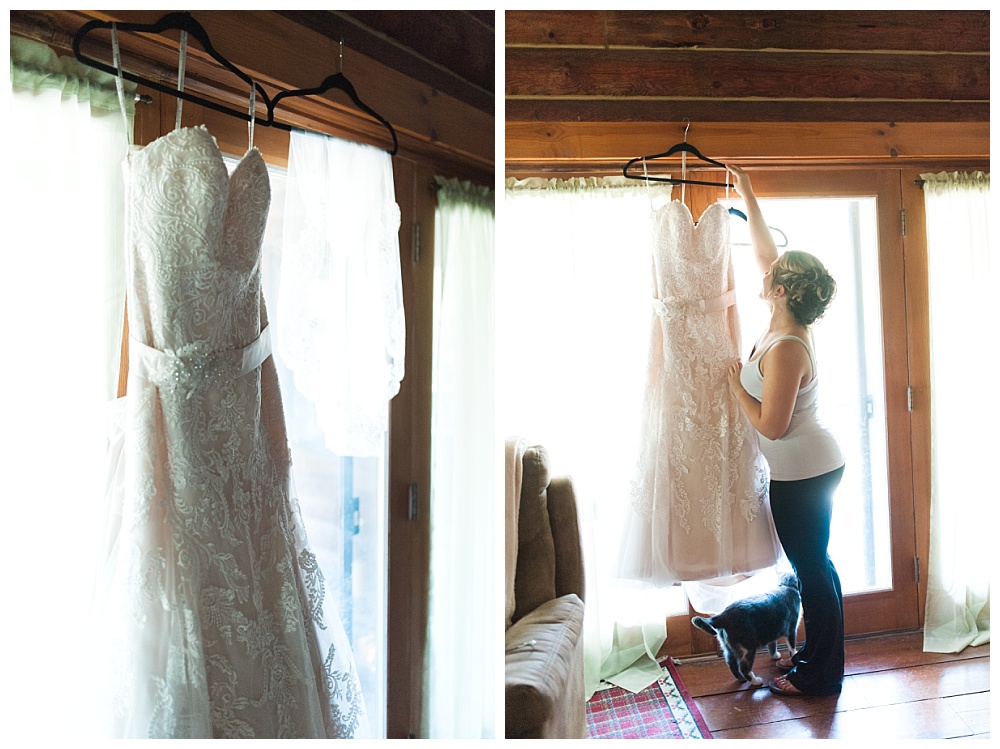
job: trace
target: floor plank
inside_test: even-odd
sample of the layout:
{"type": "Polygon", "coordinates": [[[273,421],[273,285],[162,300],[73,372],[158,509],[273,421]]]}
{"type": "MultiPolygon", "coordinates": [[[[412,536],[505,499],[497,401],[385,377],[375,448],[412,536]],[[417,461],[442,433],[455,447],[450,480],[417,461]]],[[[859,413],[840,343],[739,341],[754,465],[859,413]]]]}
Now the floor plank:
{"type": "Polygon", "coordinates": [[[872,706],[893,704],[990,691],[990,664],[987,658],[974,659],[934,664],[856,675],[849,677],[860,689],[872,706]]]}
{"type": "MultiPolygon", "coordinates": [[[[841,739],[866,738],[990,738],[990,653],[988,644],[953,654],[923,653],[921,632],[911,632],[852,639],[845,644],[847,665],[842,694],[830,697],[787,697],[773,694],[766,687],[754,688],[735,680],[721,657],[678,658],[678,672],[716,738],[832,738],[841,739]]],[[[758,653],[753,670],[768,684],[781,673],[766,653],[758,653]]]]}
{"type": "Polygon", "coordinates": [[[973,733],[966,724],[944,700],[938,699],[829,713],[820,713],[801,719],[764,724],[726,731],[712,732],[716,738],[866,739],[913,739],[970,737],[973,733]]]}

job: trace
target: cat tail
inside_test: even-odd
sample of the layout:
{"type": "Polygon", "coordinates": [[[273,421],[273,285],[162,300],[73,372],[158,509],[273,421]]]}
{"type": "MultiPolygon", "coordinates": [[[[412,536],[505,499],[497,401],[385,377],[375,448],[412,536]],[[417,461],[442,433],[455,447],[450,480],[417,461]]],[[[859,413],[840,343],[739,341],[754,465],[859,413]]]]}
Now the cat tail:
{"type": "Polygon", "coordinates": [[[710,634],[715,635],[717,634],[717,630],[713,626],[709,620],[699,616],[694,616],[691,621],[694,626],[710,634]]]}

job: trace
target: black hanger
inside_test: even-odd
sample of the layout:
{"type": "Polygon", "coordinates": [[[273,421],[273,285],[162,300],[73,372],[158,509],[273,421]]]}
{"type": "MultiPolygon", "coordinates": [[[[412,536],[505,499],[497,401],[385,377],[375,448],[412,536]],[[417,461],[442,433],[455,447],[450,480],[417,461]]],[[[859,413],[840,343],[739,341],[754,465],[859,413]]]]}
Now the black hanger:
{"type": "Polygon", "coordinates": [[[268,117],[271,124],[282,127],[280,123],[273,122],[274,110],[283,98],[297,96],[320,95],[332,89],[338,89],[344,91],[357,106],[386,127],[392,139],[393,146],[389,153],[394,156],[398,150],[398,141],[396,133],[391,124],[379,114],[361,101],[353,85],[341,71],[327,77],[319,86],[314,88],[279,92],[268,105],[268,117]]]}
{"type": "Polygon", "coordinates": [[[734,187],[732,183],[693,180],[670,177],[661,177],[633,174],[629,174],[629,168],[638,163],[663,158],[682,151],[690,153],[701,160],[726,169],[725,164],[705,156],[693,145],[685,141],[676,144],[666,151],[662,153],[630,159],[623,168],[623,174],[626,178],[633,179],[663,182],[674,184],[693,184],[728,187],[734,187]]]}
{"type": "MultiPolygon", "coordinates": [[[[101,62],[83,54],[80,49],[82,41],[94,29],[111,29],[114,25],[118,30],[158,34],[170,30],[184,31],[197,40],[210,56],[249,85],[254,85],[258,96],[270,110],[273,103],[265,90],[247,74],[216,51],[204,27],[187,11],[169,13],[154,24],[123,23],[95,20],[85,23],[73,37],[73,52],[77,60],[89,66],[117,76],[119,72],[114,66],[101,62]]],[[[234,109],[186,91],[180,91],[157,81],[150,80],[122,69],[121,77],[165,93],[247,121],[251,118],[248,112],[234,109]]],[[[265,126],[272,124],[265,120],[255,116],[255,123],[265,126]]]]}
{"type": "MultiPolygon", "coordinates": [[[[160,33],[170,30],[184,31],[197,40],[210,56],[245,82],[254,86],[258,97],[267,108],[267,118],[253,117],[256,124],[288,131],[294,129],[291,125],[276,121],[274,117],[275,106],[283,97],[321,94],[334,87],[345,91],[355,104],[365,112],[387,127],[394,145],[389,155],[395,155],[399,147],[395,131],[389,122],[361,101],[351,83],[339,72],[330,76],[317,88],[282,92],[271,99],[261,85],[215,50],[204,28],[188,11],[168,13],[154,24],[123,23],[95,20],[85,23],[73,37],[73,50],[75,58],[85,64],[113,75],[118,75],[118,70],[114,66],[101,62],[83,54],[80,49],[82,41],[94,29],[111,29],[114,25],[118,30],[148,33],[160,33]]],[[[238,110],[185,91],[181,91],[159,82],[122,70],[122,77],[170,95],[187,100],[246,121],[251,120],[248,112],[238,110]]]]}
{"type": "MultiPolygon", "coordinates": [[[[645,172],[641,175],[629,173],[629,169],[636,164],[670,156],[679,152],[687,152],[706,162],[726,169],[726,164],[704,156],[696,147],[686,141],[676,144],[663,153],[634,158],[627,162],[623,168],[623,176],[630,179],[664,182],[672,184],[692,184],[727,187],[736,187],[732,184],[727,182],[717,182],[664,177],[648,176],[645,172]]],[[[736,208],[730,207],[728,212],[747,221],[747,215],[736,208]]],[[[685,128],[685,139],[687,130],[685,128]]]]}

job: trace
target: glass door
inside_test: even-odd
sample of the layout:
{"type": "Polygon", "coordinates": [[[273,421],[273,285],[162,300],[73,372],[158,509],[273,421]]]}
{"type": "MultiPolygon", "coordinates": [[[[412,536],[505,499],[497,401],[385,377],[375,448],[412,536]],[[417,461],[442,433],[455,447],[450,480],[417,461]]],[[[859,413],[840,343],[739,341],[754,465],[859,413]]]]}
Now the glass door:
{"type": "MultiPolygon", "coordinates": [[[[832,171],[796,176],[773,172],[752,174],[764,215],[781,251],[795,249],[811,252],[822,260],[838,283],[837,296],[827,315],[813,326],[819,371],[822,375],[820,414],[837,436],[846,456],[845,474],[836,496],[829,552],[841,576],[845,597],[845,626],[848,634],[909,628],[918,624],[913,500],[907,382],[906,328],[898,175],[844,174],[832,171]]],[[[760,283],[744,221],[733,221],[732,238],[745,357],[766,325],[768,308],[757,299],[760,283]]]]}

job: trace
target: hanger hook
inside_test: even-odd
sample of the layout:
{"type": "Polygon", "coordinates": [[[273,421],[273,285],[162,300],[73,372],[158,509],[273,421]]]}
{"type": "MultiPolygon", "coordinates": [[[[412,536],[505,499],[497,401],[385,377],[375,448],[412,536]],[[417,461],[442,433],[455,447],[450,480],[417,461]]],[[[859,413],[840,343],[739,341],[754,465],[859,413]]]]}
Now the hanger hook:
{"type": "Polygon", "coordinates": [[[343,49],[344,41],[342,36],[339,42],[339,44],[338,72],[341,73],[343,72],[343,49]]]}
{"type": "Polygon", "coordinates": [[[686,144],[687,140],[688,130],[690,127],[691,122],[689,118],[685,118],[685,122],[687,123],[684,130],[684,141],[686,144]]]}

